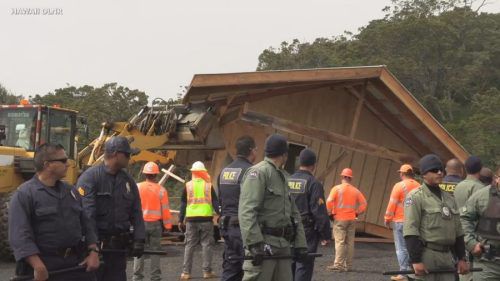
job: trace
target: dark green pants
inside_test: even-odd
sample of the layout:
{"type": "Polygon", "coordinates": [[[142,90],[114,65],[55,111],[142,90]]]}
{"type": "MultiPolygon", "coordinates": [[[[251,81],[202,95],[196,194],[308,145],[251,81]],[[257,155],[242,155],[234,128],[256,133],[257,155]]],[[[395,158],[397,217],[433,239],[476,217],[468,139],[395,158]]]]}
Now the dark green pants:
{"type": "MultiPolygon", "coordinates": [[[[243,281],[289,281],[293,280],[292,269],[292,259],[281,259],[279,260],[264,260],[261,266],[254,266],[251,260],[245,261],[243,265],[244,274],[243,281]]],[[[280,248],[272,247],[273,255],[290,255],[291,251],[290,247],[280,248]]],[[[247,250],[245,255],[251,255],[247,250]]]]}

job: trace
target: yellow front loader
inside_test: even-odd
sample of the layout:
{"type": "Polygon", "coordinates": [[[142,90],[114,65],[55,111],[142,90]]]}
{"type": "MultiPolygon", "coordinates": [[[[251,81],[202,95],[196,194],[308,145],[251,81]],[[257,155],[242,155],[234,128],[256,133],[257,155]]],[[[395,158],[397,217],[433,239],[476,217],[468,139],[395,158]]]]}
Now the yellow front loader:
{"type": "Polygon", "coordinates": [[[11,252],[8,243],[8,203],[13,193],[19,185],[33,176],[35,172],[33,161],[35,149],[44,143],[58,143],[64,146],[70,160],[66,181],[71,184],[75,184],[78,177],[84,169],[102,162],[104,144],[110,137],[119,135],[128,138],[132,147],[138,148],[142,151],[130,159],[131,163],[147,161],[153,161],[163,165],[173,161],[177,149],[188,149],[192,148],[201,149],[208,145],[207,139],[220,139],[219,130],[211,130],[216,120],[210,108],[201,105],[192,107],[183,105],[145,107],[139,112],[133,115],[128,121],[111,123],[107,122],[102,124],[100,135],[81,151],[77,152],[77,112],[55,106],[33,105],[24,102],[19,105],[0,105],[0,257],[11,257],[11,252]]]}

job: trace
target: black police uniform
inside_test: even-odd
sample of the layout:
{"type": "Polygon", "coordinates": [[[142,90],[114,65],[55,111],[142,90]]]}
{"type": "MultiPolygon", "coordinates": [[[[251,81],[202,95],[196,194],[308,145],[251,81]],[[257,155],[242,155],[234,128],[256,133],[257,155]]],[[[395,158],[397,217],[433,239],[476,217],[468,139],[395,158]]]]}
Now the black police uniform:
{"type": "MultiPolygon", "coordinates": [[[[295,201],[295,203],[300,212],[308,246],[308,252],[313,253],[317,251],[318,245],[320,240],[331,240],[330,224],[325,202],[323,185],[315,179],[313,175],[308,171],[303,170],[299,170],[291,176],[288,181],[291,196],[295,201]]],[[[309,258],[307,262],[303,263],[295,262],[292,265],[295,281],[309,281],[312,279],[314,264],[314,258],[309,258]]]]}
{"type": "Polygon", "coordinates": [[[246,171],[252,164],[245,158],[239,157],[222,170],[218,178],[218,195],[221,207],[220,230],[225,242],[223,258],[223,269],[221,281],[231,281],[242,280],[243,276],[243,271],[242,269],[243,261],[229,261],[228,256],[244,256],[244,252],[238,218],[238,209],[241,184],[242,179],[246,171]]]}
{"type": "MultiPolygon", "coordinates": [[[[55,187],[47,187],[35,175],[32,179],[22,184],[15,193],[10,203],[9,212],[9,240],[17,262],[16,275],[33,275],[33,270],[24,259],[29,256],[38,254],[49,272],[50,271],[77,266],[85,257],[87,253],[87,245],[96,243],[96,237],[87,218],[83,212],[81,198],[77,192],[69,185],[61,181],[57,181],[55,187]]],[[[77,271],[49,277],[49,281],[62,280],[95,280],[95,274],[82,271],[77,271]]]]}
{"type": "MultiPolygon", "coordinates": [[[[86,213],[90,218],[93,229],[97,232],[98,239],[102,244],[103,249],[128,249],[130,239],[144,241],[145,237],[145,227],[143,219],[139,193],[136,183],[128,174],[125,170],[120,170],[116,175],[110,174],[106,166],[103,164],[92,167],[85,171],[80,177],[77,184],[78,190],[82,195],[83,199],[83,207],[86,213]],[[133,236],[130,238],[130,230],[133,226],[133,236]]],[[[114,281],[126,281],[126,253],[103,253],[103,257],[104,265],[99,268],[97,275],[98,280],[114,281]]]]}

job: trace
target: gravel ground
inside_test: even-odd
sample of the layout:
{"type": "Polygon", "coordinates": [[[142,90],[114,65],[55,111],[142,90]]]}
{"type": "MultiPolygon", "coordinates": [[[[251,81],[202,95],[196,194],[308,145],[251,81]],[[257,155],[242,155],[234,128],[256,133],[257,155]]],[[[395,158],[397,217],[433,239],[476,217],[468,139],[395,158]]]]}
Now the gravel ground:
{"type": "MultiPolygon", "coordinates": [[[[382,276],[381,272],[387,270],[395,270],[398,268],[393,244],[363,243],[357,243],[354,261],[353,271],[345,273],[334,273],[326,270],[326,266],[332,263],[334,257],[332,244],[320,248],[319,252],[323,254],[323,257],[316,259],[315,270],[313,280],[320,281],[332,280],[339,281],[351,281],[360,280],[367,281],[390,280],[389,277],[382,276]]],[[[178,280],[182,270],[183,254],[184,250],[183,246],[172,246],[165,247],[169,257],[162,258],[162,274],[163,280],[178,280]]],[[[220,276],[221,269],[223,244],[218,242],[215,248],[213,264],[215,272],[220,276]]],[[[14,269],[14,263],[10,263],[0,262],[0,280],[8,280],[13,275],[14,269]]],[[[194,280],[202,280],[201,263],[201,248],[195,255],[194,265],[192,275],[194,280]]],[[[132,262],[129,262],[128,271],[129,280],[132,280],[132,262]]],[[[149,260],[146,260],[145,269],[149,269],[149,260]]],[[[146,271],[146,281],[149,276],[146,271]]]]}

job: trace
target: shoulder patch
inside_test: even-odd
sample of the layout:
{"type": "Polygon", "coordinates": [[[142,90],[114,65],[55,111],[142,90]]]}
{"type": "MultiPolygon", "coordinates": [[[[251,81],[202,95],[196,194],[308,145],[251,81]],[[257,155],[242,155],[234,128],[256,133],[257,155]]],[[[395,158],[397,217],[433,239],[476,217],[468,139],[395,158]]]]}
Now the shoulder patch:
{"type": "Polygon", "coordinates": [[[78,192],[81,196],[85,196],[85,190],[81,185],[78,189],[78,192]]]}
{"type": "Polygon", "coordinates": [[[253,170],[249,172],[248,177],[250,179],[257,179],[259,174],[258,170],[253,170]]]}
{"type": "Polygon", "coordinates": [[[413,197],[407,197],[404,202],[404,206],[407,207],[408,207],[414,204],[414,202],[412,198],[413,197]]]}
{"type": "Polygon", "coordinates": [[[465,206],[463,206],[462,211],[462,212],[466,212],[467,211],[467,207],[465,206]]]}

